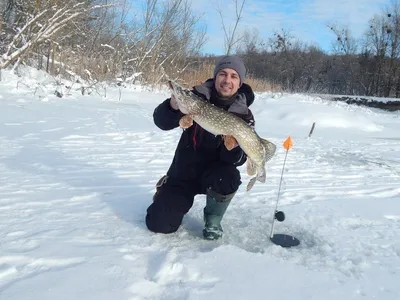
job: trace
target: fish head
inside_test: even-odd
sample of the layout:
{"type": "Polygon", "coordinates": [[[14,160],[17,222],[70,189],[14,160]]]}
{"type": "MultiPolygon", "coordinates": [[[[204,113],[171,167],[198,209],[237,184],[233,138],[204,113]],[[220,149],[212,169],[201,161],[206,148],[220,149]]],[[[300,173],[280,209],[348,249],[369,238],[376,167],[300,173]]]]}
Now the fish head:
{"type": "Polygon", "coordinates": [[[170,86],[175,100],[178,106],[180,111],[184,114],[192,114],[196,113],[199,109],[199,101],[201,101],[197,96],[190,91],[182,88],[181,87],[176,85],[172,85],[170,82],[170,86]]]}

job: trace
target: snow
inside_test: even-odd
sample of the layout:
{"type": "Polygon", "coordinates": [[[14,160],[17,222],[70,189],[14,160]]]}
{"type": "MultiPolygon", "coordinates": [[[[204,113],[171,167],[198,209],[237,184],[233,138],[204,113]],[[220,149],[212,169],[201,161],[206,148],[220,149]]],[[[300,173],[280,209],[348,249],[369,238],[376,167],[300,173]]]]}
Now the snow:
{"type": "Polygon", "coordinates": [[[163,132],[152,123],[153,109],[169,95],[166,91],[131,85],[124,88],[108,87],[105,99],[103,91],[82,96],[76,84],[70,89],[71,95],[59,98],[53,94],[59,87],[53,78],[33,69],[21,78],[3,70],[0,94],[0,299],[97,299],[326,299],[372,299],[389,300],[400,299],[400,118],[398,113],[326,101],[313,95],[259,93],[252,109],[256,118],[256,131],[278,145],[277,155],[267,164],[267,183],[257,183],[248,194],[244,191],[249,179],[244,167],[240,168],[243,182],[223,221],[225,235],[221,241],[206,241],[201,238],[204,195],[197,196],[193,208],[184,219],[182,227],[175,234],[163,235],[148,232],[144,222],[145,213],[155,190],[154,185],[169,167],[181,129],[163,132]],[[286,213],[286,221],[276,224],[274,232],[295,235],[301,242],[299,247],[285,249],[270,243],[269,236],[285,151],[281,145],[289,134],[293,138],[294,146],[288,153],[278,208],[286,213]],[[312,137],[307,138],[313,122],[317,124],[312,137]]]}

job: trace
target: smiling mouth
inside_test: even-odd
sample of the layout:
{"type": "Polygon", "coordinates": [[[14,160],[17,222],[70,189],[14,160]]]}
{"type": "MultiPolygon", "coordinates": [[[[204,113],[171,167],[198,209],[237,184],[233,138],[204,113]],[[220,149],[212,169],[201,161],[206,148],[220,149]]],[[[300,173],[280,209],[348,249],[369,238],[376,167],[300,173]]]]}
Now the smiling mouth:
{"type": "Polygon", "coordinates": [[[224,90],[231,90],[231,87],[227,86],[222,86],[220,87],[224,90]]]}

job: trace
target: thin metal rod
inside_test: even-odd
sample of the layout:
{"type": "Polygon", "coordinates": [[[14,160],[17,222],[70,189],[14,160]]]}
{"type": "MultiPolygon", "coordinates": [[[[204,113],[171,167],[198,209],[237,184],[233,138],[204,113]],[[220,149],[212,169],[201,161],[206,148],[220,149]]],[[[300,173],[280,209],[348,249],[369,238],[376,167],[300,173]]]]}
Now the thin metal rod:
{"type": "Polygon", "coordinates": [[[286,161],[287,155],[288,155],[288,151],[287,149],[285,156],[283,165],[281,175],[278,191],[276,203],[275,210],[273,212],[273,217],[271,230],[270,237],[271,238],[273,237],[275,222],[276,219],[275,216],[277,210],[280,194],[281,186],[283,178],[284,169],[286,161]]]}

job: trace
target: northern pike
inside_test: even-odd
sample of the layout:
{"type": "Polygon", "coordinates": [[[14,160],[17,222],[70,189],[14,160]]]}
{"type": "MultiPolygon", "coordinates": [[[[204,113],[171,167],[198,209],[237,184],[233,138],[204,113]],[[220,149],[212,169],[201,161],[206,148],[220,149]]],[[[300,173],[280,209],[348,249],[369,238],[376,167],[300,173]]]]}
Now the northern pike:
{"type": "MultiPolygon", "coordinates": [[[[252,127],[239,117],[202,99],[191,91],[183,88],[174,81],[169,80],[169,86],[181,112],[185,115],[180,121],[180,126],[184,128],[190,127],[194,121],[205,130],[215,135],[220,135],[224,137],[233,137],[247,156],[246,165],[247,163],[247,172],[250,176],[257,174],[250,181],[247,186],[247,192],[251,189],[257,180],[265,184],[266,178],[265,164],[272,158],[276,151],[276,145],[269,141],[260,137],[252,127]]],[[[224,141],[228,150],[232,149],[227,141],[224,141]]]]}

